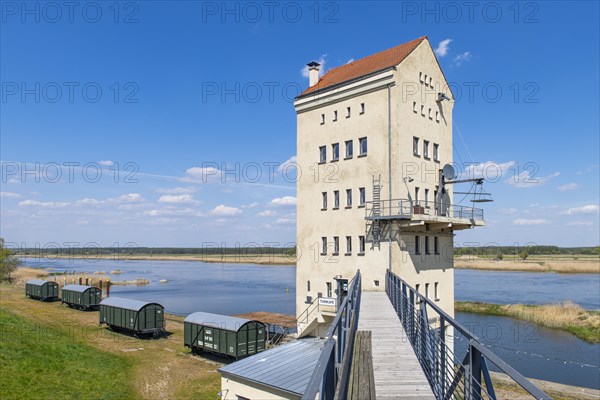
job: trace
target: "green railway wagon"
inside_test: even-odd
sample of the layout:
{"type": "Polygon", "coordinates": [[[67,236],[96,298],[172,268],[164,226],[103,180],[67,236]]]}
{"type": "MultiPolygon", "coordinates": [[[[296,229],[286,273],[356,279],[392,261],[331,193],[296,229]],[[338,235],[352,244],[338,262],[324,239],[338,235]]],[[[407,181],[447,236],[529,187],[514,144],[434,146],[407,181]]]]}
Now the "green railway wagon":
{"type": "Polygon", "coordinates": [[[67,304],[69,307],[76,308],[83,310],[90,310],[97,309],[102,299],[102,294],[101,289],[91,286],[71,284],[63,287],[61,294],[62,304],[67,304]]]}
{"type": "Polygon", "coordinates": [[[26,281],[25,289],[25,293],[27,297],[44,301],[54,301],[58,299],[59,293],[59,287],[57,282],[49,281],[38,279],[26,281]]]}
{"type": "Polygon", "coordinates": [[[193,352],[199,350],[232,357],[237,359],[264,351],[265,347],[267,331],[265,325],[261,322],[228,316],[201,312],[196,312],[187,316],[184,321],[184,345],[190,348],[193,352]]]}
{"type": "Polygon", "coordinates": [[[116,297],[110,297],[100,301],[100,316],[99,320],[100,324],[107,324],[112,330],[121,330],[131,332],[135,335],[153,334],[155,337],[164,332],[165,326],[164,307],[160,304],[129,299],[116,297]]]}

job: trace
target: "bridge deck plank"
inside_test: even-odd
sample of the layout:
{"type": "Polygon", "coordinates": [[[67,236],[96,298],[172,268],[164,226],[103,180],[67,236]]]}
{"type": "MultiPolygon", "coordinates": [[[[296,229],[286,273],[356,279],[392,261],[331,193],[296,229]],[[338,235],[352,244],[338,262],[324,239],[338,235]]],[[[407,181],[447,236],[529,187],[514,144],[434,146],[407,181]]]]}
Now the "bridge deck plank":
{"type": "Polygon", "coordinates": [[[375,390],[377,398],[394,399],[415,399],[422,400],[435,398],[430,386],[403,328],[385,292],[362,292],[358,329],[372,332],[372,349],[375,390]]]}

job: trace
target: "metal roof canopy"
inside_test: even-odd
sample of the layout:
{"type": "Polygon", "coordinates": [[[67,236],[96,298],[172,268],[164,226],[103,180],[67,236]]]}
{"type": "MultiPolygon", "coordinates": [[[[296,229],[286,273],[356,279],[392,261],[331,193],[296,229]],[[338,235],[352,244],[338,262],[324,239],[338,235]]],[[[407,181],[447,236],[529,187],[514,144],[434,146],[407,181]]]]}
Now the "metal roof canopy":
{"type": "Polygon", "coordinates": [[[129,310],[138,311],[147,305],[156,304],[162,307],[160,304],[152,302],[148,302],[130,299],[125,298],[113,297],[109,297],[101,301],[100,305],[115,307],[129,310]]]}
{"type": "Polygon", "coordinates": [[[244,325],[252,321],[247,319],[222,315],[203,312],[194,312],[186,317],[184,321],[190,323],[218,328],[229,331],[236,332],[244,325]]]}
{"type": "Polygon", "coordinates": [[[303,394],[320,357],[324,342],[313,338],[308,338],[294,341],[249,357],[218,369],[222,374],[258,383],[276,389],[299,395],[303,394]]]}
{"type": "Polygon", "coordinates": [[[41,279],[34,279],[26,282],[26,284],[40,285],[40,286],[46,283],[55,283],[52,281],[48,281],[41,279]]]}
{"type": "Polygon", "coordinates": [[[73,284],[68,284],[70,285],[65,285],[63,288],[63,290],[68,290],[76,292],[80,292],[82,293],[91,288],[95,288],[92,286],[81,285],[73,284]]]}

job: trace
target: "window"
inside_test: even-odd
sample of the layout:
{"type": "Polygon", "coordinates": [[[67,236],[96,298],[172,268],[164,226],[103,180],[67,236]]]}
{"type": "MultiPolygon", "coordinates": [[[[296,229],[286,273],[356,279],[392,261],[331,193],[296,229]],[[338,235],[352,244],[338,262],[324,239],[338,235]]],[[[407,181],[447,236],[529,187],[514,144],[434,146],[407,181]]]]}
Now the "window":
{"type": "Polygon", "coordinates": [[[429,153],[429,146],[430,142],[426,140],[424,140],[423,145],[423,153],[424,157],[428,159],[430,158],[429,153]]]}
{"type": "Polygon", "coordinates": [[[334,209],[340,208],[339,207],[339,191],[335,190],[337,191],[334,191],[334,209]]]}
{"type": "Polygon", "coordinates": [[[365,236],[359,236],[359,254],[364,254],[365,252],[365,244],[366,244],[365,240],[365,236]]]}
{"type": "Polygon", "coordinates": [[[339,143],[336,143],[332,144],[332,161],[336,161],[339,160],[339,143]]]}
{"type": "Polygon", "coordinates": [[[424,109],[424,105],[421,105],[421,115],[424,116],[425,114],[424,109]]]}
{"type": "Polygon", "coordinates": [[[307,291],[310,292],[311,288],[311,284],[309,279],[307,282],[307,291]]]}
{"type": "MultiPolygon", "coordinates": [[[[439,254],[439,237],[435,236],[434,239],[434,254],[439,254]]],[[[437,298],[437,295],[436,296],[437,298]]]]}
{"type": "Polygon", "coordinates": [[[428,298],[429,298],[429,283],[426,283],[425,286],[425,297],[428,298]]]}
{"type": "Polygon", "coordinates": [[[352,205],[352,189],[346,189],[346,207],[351,207],[352,205]]]}
{"type": "Polygon", "coordinates": [[[418,294],[419,293],[420,285],[421,284],[416,284],[415,286],[415,290],[418,294]]]}
{"type": "Polygon", "coordinates": [[[419,80],[422,84],[423,82],[423,73],[421,72],[419,72],[419,80]]]}
{"type": "Polygon", "coordinates": [[[417,113],[417,103],[415,102],[413,102],[413,112],[416,113],[417,113]]]}
{"type": "Polygon", "coordinates": [[[433,84],[432,79],[434,78],[430,77],[429,78],[429,86],[432,87],[433,87],[433,84]]]}
{"type": "Polygon", "coordinates": [[[425,254],[430,254],[430,238],[429,236],[425,236],[425,254]]]}
{"type": "Polygon", "coordinates": [[[418,157],[419,155],[419,138],[417,137],[413,137],[413,155],[418,157]]]}
{"type": "Polygon", "coordinates": [[[327,292],[327,297],[330,298],[332,297],[332,286],[331,282],[326,282],[327,292]]]}
{"type": "Polygon", "coordinates": [[[334,255],[338,255],[339,253],[339,237],[335,236],[334,237],[334,248],[333,253],[334,255]]]}
{"type": "Polygon", "coordinates": [[[415,254],[418,255],[420,254],[420,240],[419,236],[415,236],[415,254]]]}
{"type": "Polygon", "coordinates": [[[326,161],[326,146],[321,146],[320,148],[319,146],[320,162],[321,163],[325,163],[326,161]]]}
{"type": "Polygon", "coordinates": [[[353,156],[353,141],[351,140],[345,142],[345,157],[348,158],[352,158],[353,156]]]}
{"type": "Polygon", "coordinates": [[[425,206],[428,206],[429,204],[429,189],[425,189],[425,193],[424,198],[425,202],[425,206]]]}
{"type": "Polygon", "coordinates": [[[324,255],[328,254],[327,253],[327,239],[326,237],[322,237],[321,239],[322,241],[322,250],[321,254],[324,255]]]}
{"type": "Polygon", "coordinates": [[[434,161],[439,161],[439,144],[434,143],[433,148],[433,157],[434,161]]]}
{"type": "Polygon", "coordinates": [[[322,192],[322,209],[327,209],[327,192],[322,192]]]}
{"type": "Polygon", "coordinates": [[[428,110],[428,115],[429,119],[432,119],[432,110],[430,107],[428,110]]]}
{"type": "Polygon", "coordinates": [[[321,114],[321,125],[325,124],[325,114],[321,114]]]}
{"type": "Polygon", "coordinates": [[[424,74],[424,81],[425,85],[427,85],[428,79],[427,74],[424,74]]]}
{"type": "Polygon", "coordinates": [[[337,121],[338,117],[338,112],[336,111],[338,110],[334,111],[333,120],[333,122],[337,121]]]}
{"type": "Polygon", "coordinates": [[[351,236],[346,236],[346,254],[351,254],[352,250],[352,240],[351,236]]]}
{"type": "Polygon", "coordinates": [[[349,118],[351,115],[351,107],[347,107],[346,112],[346,118],[349,118]]]}
{"type": "Polygon", "coordinates": [[[438,122],[439,124],[440,120],[439,115],[439,111],[436,111],[436,122],[438,122]]]}
{"type": "Polygon", "coordinates": [[[359,188],[359,206],[364,206],[366,202],[365,193],[365,189],[366,188],[363,187],[359,188]]]}
{"type": "Polygon", "coordinates": [[[420,188],[419,187],[415,187],[415,195],[414,199],[416,204],[418,204],[419,200],[419,192],[420,188]]]}
{"type": "Polygon", "coordinates": [[[434,285],[434,297],[435,301],[439,301],[440,300],[439,295],[439,282],[435,282],[434,285]]]}
{"type": "Polygon", "coordinates": [[[360,106],[360,114],[364,114],[365,112],[365,103],[361,103],[360,106]]]}
{"type": "Polygon", "coordinates": [[[367,153],[367,138],[365,137],[361,138],[359,138],[359,155],[361,156],[365,156],[367,153]]]}

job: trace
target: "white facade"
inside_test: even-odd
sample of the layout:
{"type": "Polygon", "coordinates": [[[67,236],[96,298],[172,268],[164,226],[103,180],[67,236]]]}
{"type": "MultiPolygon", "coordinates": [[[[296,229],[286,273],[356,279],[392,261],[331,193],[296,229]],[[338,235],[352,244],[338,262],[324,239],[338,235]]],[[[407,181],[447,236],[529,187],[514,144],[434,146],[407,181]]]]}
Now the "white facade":
{"type": "MultiPolygon", "coordinates": [[[[385,290],[385,270],[391,270],[434,301],[451,316],[454,311],[453,231],[484,224],[468,219],[437,215],[435,195],[439,188],[440,170],[445,164],[452,163],[452,101],[440,100],[439,93],[453,97],[427,38],[423,39],[398,65],[297,97],[295,104],[297,115],[297,160],[300,177],[297,184],[297,236],[298,254],[296,283],[297,301],[297,315],[301,315],[317,297],[336,297],[336,276],[351,279],[359,268],[362,274],[363,290],[385,290]],[[404,209],[420,213],[407,219],[392,219],[383,224],[380,243],[374,243],[371,222],[364,218],[372,207],[374,178],[380,177],[381,205],[393,213],[402,198],[404,209]]],[[[326,326],[331,320],[332,312],[322,312],[317,316],[321,326],[326,326]]]]}

